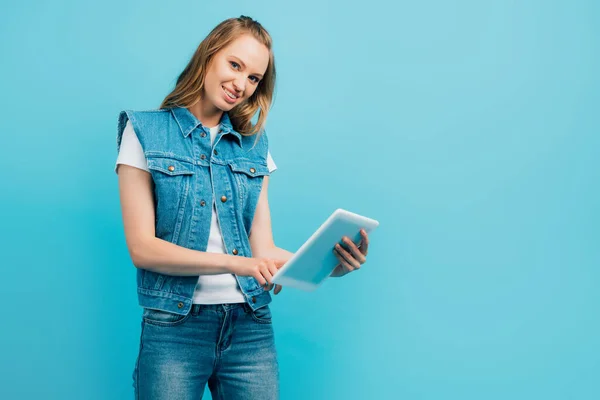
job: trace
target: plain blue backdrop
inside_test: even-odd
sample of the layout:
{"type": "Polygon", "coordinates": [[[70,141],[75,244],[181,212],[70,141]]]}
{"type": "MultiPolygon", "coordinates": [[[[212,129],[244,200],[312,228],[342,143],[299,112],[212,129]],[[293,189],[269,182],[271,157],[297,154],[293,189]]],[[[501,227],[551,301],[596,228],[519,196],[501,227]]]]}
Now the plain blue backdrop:
{"type": "Polygon", "coordinates": [[[277,245],[294,252],[335,208],[341,207],[380,220],[365,267],[345,278],[329,280],[314,294],[285,288],[272,304],[281,371],[281,399],[600,399],[600,193],[599,130],[600,82],[600,7],[598,1],[440,1],[296,2],[114,1],[90,2],[64,1],[5,2],[0,18],[1,166],[2,327],[0,335],[0,399],[132,399],[131,375],[138,350],[141,310],[137,304],[134,267],[126,250],[115,166],[117,117],[120,110],[157,108],[199,43],[220,20],[245,14],[258,19],[273,35],[278,73],[276,96],[268,123],[272,155],[279,168],[271,178],[270,199],[274,234],[277,245]]]}

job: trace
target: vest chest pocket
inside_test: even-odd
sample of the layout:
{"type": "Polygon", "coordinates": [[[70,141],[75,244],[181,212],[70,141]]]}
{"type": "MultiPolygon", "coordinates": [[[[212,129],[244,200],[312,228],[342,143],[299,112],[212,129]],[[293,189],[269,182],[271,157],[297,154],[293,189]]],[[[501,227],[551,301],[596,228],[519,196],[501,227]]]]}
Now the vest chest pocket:
{"type": "Polygon", "coordinates": [[[156,233],[158,237],[176,242],[178,238],[181,225],[185,212],[186,200],[190,194],[191,188],[191,183],[194,173],[194,165],[191,163],[167,157],[153,157],[147,157],[148,169],[150,170],[154,183],[154,192],[156,208],[155,212],[156,218],[156,233]]]}
{"type": "Polygon", "coordinates": [[[256,201],[261,192],[263,177],[269,175],[268,166],[259,161],[245,160],[235,160],[229,163],[230,168],[239,188],[242,201],[246,201],[249,199],[256,201]]]}

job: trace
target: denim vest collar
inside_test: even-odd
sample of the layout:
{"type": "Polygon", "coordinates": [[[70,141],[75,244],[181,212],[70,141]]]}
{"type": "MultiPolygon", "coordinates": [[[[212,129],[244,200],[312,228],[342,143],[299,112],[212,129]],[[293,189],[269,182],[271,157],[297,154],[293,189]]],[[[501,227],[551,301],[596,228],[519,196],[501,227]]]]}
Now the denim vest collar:
{"type": "MultiPolygon", "coordinates": [[[[175,107],[170,110],[178,124],[184,137],[187,137],[195,129],[200,126],[202,130],[208,133],[209,129],[200,122],[195,115],[190,112],[186,107],[175,107]]],[[[241,134],[234,130],[228,113],[223,112],[220,122],[220,126],[219,135],[232,134],[238,139],[238,144],[242,147],[242,142],[243,143],[241,134]]],[[[214,138],[216,143],[218,138],[214,138]]]]}

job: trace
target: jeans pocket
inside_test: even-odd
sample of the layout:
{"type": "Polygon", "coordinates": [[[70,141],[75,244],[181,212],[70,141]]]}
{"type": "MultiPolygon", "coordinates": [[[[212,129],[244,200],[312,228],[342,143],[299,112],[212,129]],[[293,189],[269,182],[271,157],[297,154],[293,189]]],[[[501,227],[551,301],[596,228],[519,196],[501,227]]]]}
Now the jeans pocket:
{"type": "Polygon", "coordinates": [[[156,309],[144,308],[143,314],[143,318],[144,322],[155,325],[164,326],[175,326],[180,324],[184,322],[189,317],[190,313],[183,315],[161,310],[156,309]]]}
{"type": "Polygon", "coordinates": [[[249,312],[253,319],[254,320],[259,323],[267,324],[271,324],[272,322],[272,316],[271,311],[269,305],[265,305],[265,306],[259,308],[255,310],[250,310],[249,312]]]}

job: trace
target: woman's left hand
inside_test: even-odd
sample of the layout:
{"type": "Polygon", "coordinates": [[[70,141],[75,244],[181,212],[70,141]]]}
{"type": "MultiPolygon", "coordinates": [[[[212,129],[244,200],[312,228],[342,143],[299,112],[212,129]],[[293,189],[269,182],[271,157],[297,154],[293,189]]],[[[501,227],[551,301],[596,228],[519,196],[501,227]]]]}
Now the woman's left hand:
{"type": "Polygon", "coordinates": [[[340,262],[333,271],[330,276],[333,277],[341,277],[355,270],[360,269],[361,265],[365,263],[369,244],[368,236],[365,230],[361,229],[360,234],[361,232],[362,240],[358,246],[345,236],[342,239],[349,251],[340,245],[339,243],[335,245],[334,253],[340,262]]]}
{"type": "Polygon", "coordinates": [[[280,291],[281,293],[282,287],[283,286],[276,284],[268,284],[264,285],[264,291],[271,291],[274,287],[274,291],[273,291],[275,295],[279,294],[280,291]]]}
{"type": "MultiPolygon", "coordinates": [[[[349,252],[337,243],[335,247],[334,253],[340,262],[329,276],[332,277],[340,277],[360,268],[366,261],[366,257],[368,252],[369,241],[367,233],[362,228],[360,232],[362,237],[361,241],[358,246],[351,241],[348,237],[343,237],[342,240],[350,250],[349,252]]],[[[272,284],[266,286],[265,290],[271,291],[274,287],[274,294],[276,295],[280,293],[282,289],[282,285],[272,284]]]]}

